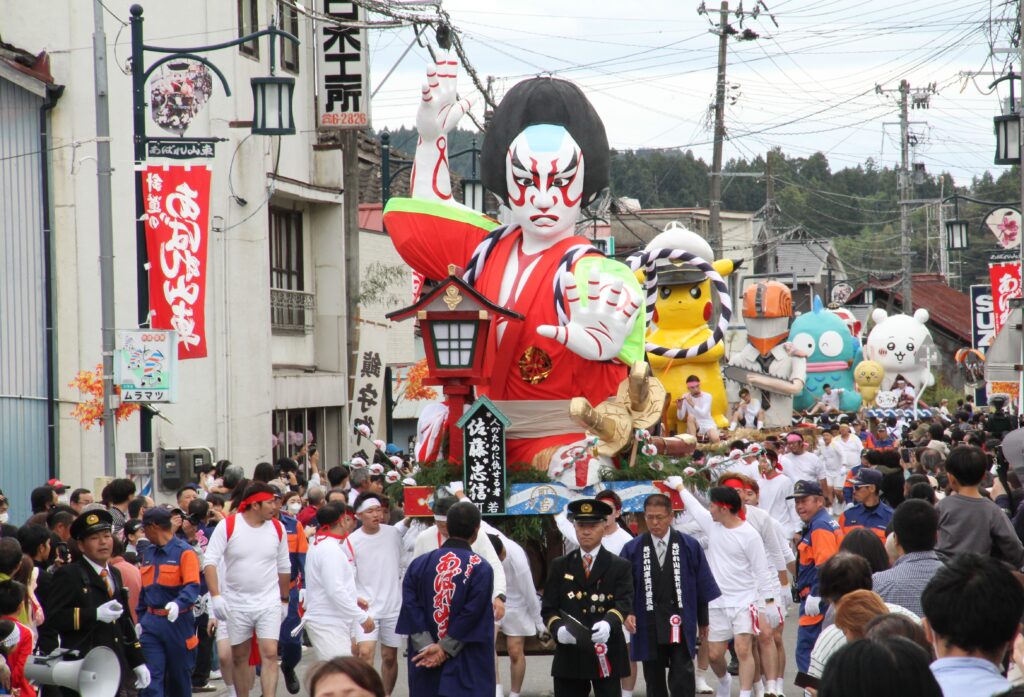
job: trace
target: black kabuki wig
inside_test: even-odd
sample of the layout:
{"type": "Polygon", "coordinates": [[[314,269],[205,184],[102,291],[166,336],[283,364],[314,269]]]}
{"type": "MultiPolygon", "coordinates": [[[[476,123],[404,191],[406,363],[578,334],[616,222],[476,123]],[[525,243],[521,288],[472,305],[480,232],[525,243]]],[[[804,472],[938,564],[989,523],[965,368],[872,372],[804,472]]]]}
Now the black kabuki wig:
{"type": "Polygon", "coordinates": [[[584,157],[583,204],[590,204],[609,184],[609,147],[604,126],[597,112],[579,87],[568,81],[547,77],[537,77],[519,82],[504,97],[494,112],[481,147],[481,175],[484,186],[508,204],[508,196],[505,169],[506,154],[513,140],[529,126],[544,124],[558,125],[564,127],[580,147],[584,157]]]}

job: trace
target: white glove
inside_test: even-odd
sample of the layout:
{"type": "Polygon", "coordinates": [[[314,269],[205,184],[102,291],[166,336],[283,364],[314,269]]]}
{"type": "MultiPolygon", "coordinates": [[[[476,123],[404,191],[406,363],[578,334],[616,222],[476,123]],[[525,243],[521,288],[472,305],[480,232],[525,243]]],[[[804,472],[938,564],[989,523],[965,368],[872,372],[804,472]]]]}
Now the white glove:
{"type": "Polygon", "coordinates": [[[602,620],[592,626],[592,641],[596,644],[602,644],[607,642],[611,633],[611,625],[606,621],[602,620]]]}
{"type": "Polygon", "coordinates": [[[454,496],[460,492],[464,492],[464,483],[461,481],[454,481],[449,483],[449,488],[454,496]]]}
{"type": "Polygon", "coordinates": [[[566,645],[574,645],[577,643],[575,638],[566,627],[563,626],[558,629],[557,636],[557,642],[566,645]]]}
{"type": "Polygon", "coordinates": [[[141,665],[134,668],[133,671],[136,677],[135,688],[138,689],[144,689],[151,683],[151,675],[146,665],[141,665]]]}
{"type": "Polygon", "coordinates": [[[539,621],[535,623],[535,627],[536,635],[540,641],[545,643],[550,640],[551,636],[546,627],[542,622],[539,621]]]}
{"type": "Polygon", "coordinates": [[[223,596],[219,595],[211,596],[210,603],[212,612],[215,618],[220,621],[227,621],[229,612],[227,603],[223,596]]]}
{"type": "Polygon", "coordinates": [[[683,478],[677,475],[673,475],[666,478],[665,483],[667,486],[674,490],[678,490],[683,484],[683,478]]]}
{"type": "Polygon", "coordinates": [[[176,602],[171,601],[164,608],[167,612],[167,618],[169,622],[174,623],[178,618],[180,610],[176,602]]]}
{"type": "Polygon", "coordinates": [[[809,595],[805,597],[804,606],[804,616],[816,616],[821,614],[821,598],[817,596],[809,595]]]}
{"type": "Polygon", "coordinates": [[[283,601],[280,605],[281,609],[281,613],[280,617],[282,622],[286,620],[289,610],[289,603],[283,601]]]}
{"type": "Polygon", "coordinates": [[[563,326],[549,325],[537,326],[537,335],[555,340],[583,358],[590,360],[610,360],[620,352],[636,321],[643,298],[634,299],[630,290],[624,287],[624,280],[608,274],[602,274],[598,265],[591,267],[586,293],[588,298],[596,298],[583,307],[580,301],[582,293],[578,287],[573,273],[563,272],[561,280],[565,293],[569,322],[563,326]]]}
{"type": "Polygon", "coordinates": [[[783,611],[781,607],[773,601],[768,601],[764,611],[769,627],[776,630],[784,621],[783,611]]]}
{"type": "Polygon", "coordinates": [[[141,637],[143,632],[142,624],[138,623],[134,626],[136,633],[137,638],[141,637]]]}
{"type": "Polygon", "coordinates": [[[112,623],[119,619],[123,612],[123,606],[116,600],[110,600],[97,608],[96,615],[97,620],[101,622],[112,623]]]}

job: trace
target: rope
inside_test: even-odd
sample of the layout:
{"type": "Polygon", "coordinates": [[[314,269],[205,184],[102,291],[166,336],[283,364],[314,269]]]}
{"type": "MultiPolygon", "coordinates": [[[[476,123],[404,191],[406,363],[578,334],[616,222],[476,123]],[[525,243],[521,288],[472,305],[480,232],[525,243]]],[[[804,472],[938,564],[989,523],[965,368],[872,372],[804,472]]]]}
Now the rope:
{"type": "Polygon", "coordinates": [[[645,276],[644,288],[646,295],[648,327],[652,325],[657,298],[657,269],[656,262],[661,260],[680,261],[702,271],[710,280],[720,302],[720,314],[718,323],[711,336],[705,341],[698,345],[686,348],[668,348],[650,342],[646,342],[646,352],[673,359],[690,359],[706,353],[723,340],[731,319],[732,309],[728,286],[722,277],[709,262],[694,254],[683,250],[664,248],[658,248],[630,256],[627,261],[632,271],[644,270],[645,276]]]}

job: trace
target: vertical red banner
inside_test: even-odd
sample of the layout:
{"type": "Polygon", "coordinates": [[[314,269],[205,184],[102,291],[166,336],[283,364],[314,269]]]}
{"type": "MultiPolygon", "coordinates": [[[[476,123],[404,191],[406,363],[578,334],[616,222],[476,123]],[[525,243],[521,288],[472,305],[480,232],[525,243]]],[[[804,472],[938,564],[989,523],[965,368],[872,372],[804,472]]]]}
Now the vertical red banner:
{"type": "Polygon", "coordinates": [[[207,166],[164,166],[150,166],[142,170],[142,190],[145,202],[147,250],[149,265],[150,327],[177,330],[179,359],[201,358],[208,356],[205,329],[205,281],[207,266],[207,241],[211,172],[207,166]]]}
{"type": "Polygon", "coordinates": [[[1018,262],[989,264],[993,307],[995,335],[999,332],[1008,317],[1010,310],[1008,299],[1021,296],[1021,264],[1018,262]]]}

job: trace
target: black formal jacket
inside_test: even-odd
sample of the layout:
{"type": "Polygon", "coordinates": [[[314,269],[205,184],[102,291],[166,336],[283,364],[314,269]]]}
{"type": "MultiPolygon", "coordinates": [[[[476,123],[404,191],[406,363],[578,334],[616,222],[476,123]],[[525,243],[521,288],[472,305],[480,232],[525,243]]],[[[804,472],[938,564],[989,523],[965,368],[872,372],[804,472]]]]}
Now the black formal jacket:
{"type": "Polygon", "coordinates": [[[607,658],[611,669],[610,678],[617,679],[629,674],[629,660],[622,625],[633,606],[633,587],[630,563],[599,545],[588,578],[584,571],[581,549],[553,560],[544,590],[542,605],[542,616],[552,636],[556,636],[559,628],[565,626],[577,639],[577,645],[557,644],[551,674],[555,677],[593,680],[601,677],[598,660],[588,629],[603,619],[611,625],[611,634],[607,644],[607,658]],[[587,629],[581,628],[569,616],[583,624],[587,629]]]}
{"type": "Polygon", "coordinates": [[[131,677],[132,669],[146,662],[130,616],[128,594],[117,568],[107,565],[115,589],[114,598],[110,597],[106,583],[83,557],[56,570],[42,603],[46,621],[40,626],[38,646],[42,653],[48,653],[57,648],[81,650],[83,655],[95,646],[104,646],[113,650],[118,657],[124,678],[131,677]],[[96,617],[97,607],[115,598],[122,604],[124,611],[120,618],[113,623],[99,622],[96,617]]]}

